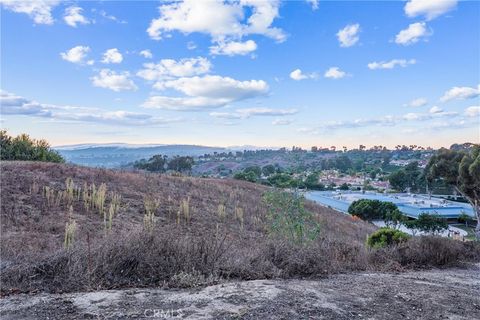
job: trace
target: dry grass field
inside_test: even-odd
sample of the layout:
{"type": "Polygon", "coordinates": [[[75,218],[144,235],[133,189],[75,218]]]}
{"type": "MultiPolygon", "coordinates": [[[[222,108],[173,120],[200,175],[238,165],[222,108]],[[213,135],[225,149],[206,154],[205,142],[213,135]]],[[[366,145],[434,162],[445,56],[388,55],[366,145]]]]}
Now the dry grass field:
{"type": "Polygon", "coordinates": [[[357,271],[399,271],[416,268],[452,266],[480,260],[480,246],[475,243],[466,243],[431,237],[415,237],[400,246],[377,250],[368,249],[365,245],[366,236],[376,229],[373,225],[309,202],[305,202],[305,208],[313,213],[320,226],[320,235],[309,244],[298,244],[268,233],[268,210],[263,198],[268,189],[261,185],[235,180],[221,180],[86,168],[72,165],[29,162],[1,162],[1,260],[2,294],[43,291],[50,292],[62,292],[133,287],[196,287],[228,280],[247,280],[281,278],[318,278],[330,274],[357,271]]]}

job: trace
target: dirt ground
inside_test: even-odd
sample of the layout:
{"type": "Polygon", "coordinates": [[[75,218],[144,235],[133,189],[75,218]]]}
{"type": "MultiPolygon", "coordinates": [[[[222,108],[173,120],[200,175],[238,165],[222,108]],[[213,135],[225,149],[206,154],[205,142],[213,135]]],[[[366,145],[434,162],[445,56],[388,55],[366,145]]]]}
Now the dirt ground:
{"type": "Polygon", "coordinates": [[[230,282],[192,290],[136,289],[102,291],[83,293],[22,295],[11,295],[0,300],[0,318],[5,320],[10,319],[171,319],[179,318],[184,319],[480,319],[480,264],[468,269],[435,270],[400,273],[363,273],[336,275],[320,280],[261,280],[238,282],[230,282]]]}

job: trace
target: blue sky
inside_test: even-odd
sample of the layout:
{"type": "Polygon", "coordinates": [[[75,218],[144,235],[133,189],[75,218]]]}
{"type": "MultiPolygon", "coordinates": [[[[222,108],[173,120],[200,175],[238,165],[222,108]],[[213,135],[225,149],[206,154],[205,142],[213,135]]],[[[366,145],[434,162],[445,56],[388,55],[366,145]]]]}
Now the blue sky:
{"type": "Polygon", "coordinates": [[[350,2],[336,1],[183,1],[17,1],[1,0],[1,95],[2,127],[14,134],[25,132],[35,137],[48,139],[53,145],[118,142],[135,143],[177,143],[219,146],[245,145],[270,146],[340,146],[413,144],[437,147],[459,142],[480,142],[480,3],[476,1],[430,0],[350,2]]]}

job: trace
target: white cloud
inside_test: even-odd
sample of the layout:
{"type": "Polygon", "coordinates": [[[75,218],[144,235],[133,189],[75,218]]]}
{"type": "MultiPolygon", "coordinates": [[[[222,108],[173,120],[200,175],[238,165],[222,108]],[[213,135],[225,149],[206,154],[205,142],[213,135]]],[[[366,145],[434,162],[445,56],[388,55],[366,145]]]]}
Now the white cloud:
{"type": "Polygon", "coordinates": [[[356,44],[359,40],[360,25],[358,24],[352,24],[345,26],[343,29],[339,30],[337,34],[336,34],[341,47],[350,47],[356,44]]]}
{"type": "Polygon", "coordinates": [[[54,120],[70,121],[92,123],[100,123],[112,125],[138,126],[153,125],[162,125],[179,121],[179,118],[167,118],[155,117],[149,114],[137,113],[119,110],[117,111],[106,111],[96,108],[90,108],[67,106],[60,106],[36,102],[4,91],[0,92],[0,99],[1,113],[5,115],[28,116],[46,118],[54,120]]]}
{"type": "Polygon", "coordinates": [[[408,113],[402,116],[404,117],[398,120],[413,121],[426,121],[431,120],[437,118],[451,117],[455,117],[458,116],[458,112],[451,112],[443,111],[441,108],[437,107],[432,107],[429,111],[428,113],[408,113]]]}
{"type": "Polygon", "coordinates": [[[281,116],[292,115],[298,113],[298,109],[282,109],[262,108],[250,108],[246,109],[239,109],[235,111],[247,118],[253,116],[281,116]]]}
{"type": "Polygon", "coordinates": [[[347,73],[341,70],[337,67],[331,67],[325,72],[324,77],[327,78],[336,79],[340,79],[348,75],[347,74],[347,73]]]}
{"type": "MultiPolygon", "coordinates": [[[[332,121],[324,123],[314,127],[304,128],[299,129],[296,131],[314,134],[319,134],[320,132],[329,133],[333,130],[342,129],[351,129],[367,127],[376,127],[395,126],[409,124],[412,122],[424,122],[428,124],[429,128],[433,127],[432,123],[437,123],[442,120],[447,120],[454,125],[452,121],[460,120],[462,126],[476,125],[473,122],[465,121],[466,119],[460,116],[459,112],[444,111],[437,107],[433,107],[427,113],[407,113],[403,115],[394,116],[392,115],[387,115],[376,118],[362,118],[353,120],[339,121],[332,121]]],[[[426,128],[428,125],[422,125],[422,128],[426,128]]],[[[458,125],[459,122],[457,121],[455,125],[458,125]]]]}
{"type": "Polygon", "coordinates": [[[64,20],[67,24],[73,27],[77,27],[77,24],[89,24],[90,22],[87,18],[82,15],[83,9],[80,7],[76,6],[72,6],[65,9],[64,20]]]}
{"type": "Polygon", "coordinates": [[[239,55],[246,55],[256,50],[258,45],[252,40],[248,40],[244,42],[235,41],[225,42],[219,42],[215,45],[210,47],[210,53],[214,55],[226,55],[230,56],[239,55]]]}
{"type": "Polygon", "coordinates": [[[428,103],[427,99],[423,98],[418,98],[411,101],[408,104],[404,104],[404,106],[409,107],[420,107],[424,106],[428,103]]]}
{"type": "Polygon", "coordinates": [[[476,87],[478,88],[472,87],[454,87],[449,90],[446,92],[444,94],[440,99],[442,102],[446,102],[451,100],[458,99],[463,100],[473,98],[480,96],[480,84],[476,87]]]}
{"type": "Polygon", "coordinates": [[[369,69],[373,70],[382,69],[392,69],[396,67],[397,66],[401,67],[405,67],[409,65],[412,65],[416,63],[416,59],[405,60],[407,59],[395,59],[388,61],[372,62],[367,65],[369,69]]]}
{"type": "MultiPolygon", "coordinates": [[[[66,52],[61,52],[60,55],[61,56],[63,60],[70,61],[68,62],[79,64],[83,64],[86,57],[90,49],[88,46],[83,46],[79,45],[70,49],[66,52]]],[[[93,64],[93,63],[92,59],[86,63],[89,64],[93,64]],[[91,63],[89,62],[92,61],[91,63]]]]}
{"type": "Polygon", "coordinates": [[[290,77],[291,79],[299,81],[300,80],[306,79],[309,77],[306,75],[304,75],[300,69],[296,69],[290,73],[290,77]]]}
{"type": "Polygon", "coordinates": [[[294,120],[288,119],[276,119],[272,121],[272,125],[277,125],[275,126],[284,125],[289,125],[294,122],[292,121],[294,120]]]}
{"type": "Polygon", "coordinates": [[[431,20],[455,8],[457,4],[458,0],[411,0],[406,3],[404,8],[405,12],[408,17],[416,17],[420,15],[425,16],[427,20],[431,20]]]}
{"type": "Polygon", "coordinates": [[[102,62],[106,64],[113,63],[117,64],[122,62],[123,61],[123,57],[121,53],[119,52],[117,48],[111,48],[113,49],[108,49],[108,50],[104,52],[102,62]]]}
{"type": "Polygon", "coordinates": [[[152,20],[147,31],[150,37],[157,40],[161,39],[164,34],[174,31],[178,31],[187,34],[195,32],[209,34],[214,42],[222,41],[228,39],[240,39],[244,36],[251,34],[260,34],[274,39],[278,41],[283,41],[286,37],[282,30],[271,26],[275,18],[279,16],[279,12],[280,1],[276,0],[270,1],[243,0],[236,2],[225,2],[222,0],[202,1],[194,0],[187,0],[180,2],[173,2],[160,5],[159,10],[160,14],[159,18],[152,20]],[[248,18],[245,13],[249,13],[248,18]]]}
{"type": "Polygon", "coordinates": [[[308,4],[309,2],[310,6],[311,4],[312,10],[317,10],[319,7],[319,0],[306,0],[308,4]]]}
{"type": "Polygon", "coordinates": [[[102,17],[109,20],[114,21],[121,24],[125,24],[128,23],[124,20],[121,20],[116,17],[112,15],[107,14],[104,10],[102,10],[98,12],[102,17]]]}
{"type": "Polygon", "coordinates": [[[92,84],[97,87],[106,88],[117,92],[121,91],[130,90],[135,90],[138,88],[135,84],[130,78],[130,74],[127,72],[120,72],[118,73],[114,71],[107,69],[101,69],[99,74],[91,78],[92,84]]]}
{"type": "Polygon", "coordinates": [[[174,110],[195,110],[220,107],[230,103],[243,100],[265,95],[268,91],[268,86],[266,82],[262,80],[239,81],[228,77],[214,76],[207,75],[202,77],[185,77],[174,80],[166,81],[162,83],[162,89],[170,88],[183,93],[187,97],[177,97],[155,96],[149,98],[142,106],[149,108],[156,108],[174,110]]]}
{"type": "Polygon", "coordinates": [[[163,59],[156,63],[146,63],[142,66],[145,68],[137,72],[137,76],[150,81],[158,81],[156,87],[162,88],[163,84],[162,81],[180,77],[187,77],[204,74],[209,72],[212,66],[208,59],[201,57],[195,58],[187,58],[178,60],[168,59],[163,59]]]}
{"type": "Polygon", "coordinates": [[[246,109],[238,109],[233,112],[211,112],[210,115],[217,118],[230,119],[245,119],[256,116],[285,116],[292,115],[298,113],[298,109],[283,109],[261,108],[248,108],[246,109]]]}
{"type": "Polygon", "coordinates": [[[0,3],[8,10],[18,13],[22,13],[26,14],[33,19],[36,24],[45,24],[49,25],[53,24],[54,20],[51,13],[52,9],[60,3],[60,0],[24,0],[20,1],[16,0],[0,0],[0,3]]]}
{"type": "Polygon", "coordinates": [[[297,128],[296,131],[302,133],[306,133],[314,135],[314,134],[318,134],[320,132],[317,129],[308,127],[300,127],[302,128],[297,128]]]}
{"type": "Polygon", "coordinates": [[[315,73],[305,74],[299,69],[296,69],[290,73],[290,78],[297,81],[307,79],[315,79],[319,76],[315,73]]]}
{"type": "Polygon", "coordinates": [[[480,106],[471,106],[465,109],[465,115],[469,117],[477,117],[477,120],[479,116],[480,118],[480,106]]]}
{"type": "Polygon", "coordinates": [[[237,119],[243,119],[244,117],[240,114],[236,113],[224,112],[210,112],[209,115],[216,118],[227,119],[232,119],[230,120],[237,119]]]}
{"type": "Polygon", "coordinates": [[[204,109],[216,108],[221,107],[226,105],[229,101],[226,99],[199,97],[178,97],[156,96],[150,96],[142,105],[142,107],[148,108],[169,110],[176,111],[200,111],[204,109]]]}
{"type": "Polygon", "coordinates": [[[405,45],[410,45],[415,43],[419,41],[422,37],[425,38],[431,35],[433,33],[427,30],[425,22],[418,22],[409,25],[407,29],[401,30],[396,36],[394,41],[398,44],[405,45]]]}
{"type": "Polygon", "coordinates": [[[181,92],[189,96],[197,96],[213,98],[223,98],[228,100],[235,101],[246,99],[266,94],[268,91],[268,86],[266,82],[262,80],[239,81],[229,77],[213,76],[208,75],[201,77],[185,77],[174,80],[167,81],[163,84],[167,88],[171,88],[181,92]]]}
{"type": "Polygon", "coordinates": [[[139,54],[145,58],[151,59],[152,57],[153,59],[153,55],[150,50],[146,49],[141,51],[140,52],[139,54]]]}

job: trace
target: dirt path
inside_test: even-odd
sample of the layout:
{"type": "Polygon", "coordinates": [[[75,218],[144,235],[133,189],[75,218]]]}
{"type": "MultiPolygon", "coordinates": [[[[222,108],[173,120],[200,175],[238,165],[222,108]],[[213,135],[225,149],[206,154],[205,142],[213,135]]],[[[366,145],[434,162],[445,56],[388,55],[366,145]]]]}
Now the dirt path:
{"type": "Polygon", "coordinates": [[[178,318],[191,319],[480,319],[480,265],[468,270],[452,269],[402,273],[398,274],[370,273],[339,275],[316,281],[300,280],[263,280],[227,283],[195,290],[138,289],[103,291],[87,293],[22,295],[10,296],[0,300],[0,318],[4,320],[11,319],[170,319],[178,318]]]}

